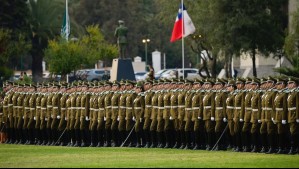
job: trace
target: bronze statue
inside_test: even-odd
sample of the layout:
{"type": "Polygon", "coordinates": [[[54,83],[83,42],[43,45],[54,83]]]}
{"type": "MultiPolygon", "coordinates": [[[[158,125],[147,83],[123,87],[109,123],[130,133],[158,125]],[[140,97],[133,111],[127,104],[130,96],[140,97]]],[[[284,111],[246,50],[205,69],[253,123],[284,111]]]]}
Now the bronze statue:
{"type": "Polygon", "coordinates": [[[127,43],[127,38],[128,28],[124,26],[124,21],[120,20],[119,21],[119,26],[120,27],[116,28],[115,33],[115,37],[117,37],[117,40],[119,52],[119,58],[124,59],[126,58],[126,51],[127,45],[128,41],[127,43]]]}

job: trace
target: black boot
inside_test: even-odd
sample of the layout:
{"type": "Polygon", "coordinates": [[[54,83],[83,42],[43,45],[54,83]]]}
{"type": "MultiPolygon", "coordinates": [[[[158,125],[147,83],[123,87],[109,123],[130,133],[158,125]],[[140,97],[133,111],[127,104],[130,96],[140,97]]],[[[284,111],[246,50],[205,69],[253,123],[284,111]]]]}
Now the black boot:
{"type": "Polygon", "coordinates": [[[96,146],[95,143],[95,131],[91,131],[91,137],[90,135],[91,139],[90,137],[91,142],[89,147],[95,147],[96,146]]]}
{"type": "Polygon", "coordinates": [[[181,133],[179,131],[175,131],[175,135],[176,141],[174,147],[173,145],[173,149],[177,149],[180,148],[181,144],[181,133]]]}
{"type": "Polygon", "coordinates": [[[298,141],[296,140],[297,136],[295,135],[291,135],[291,148],[288,154],[291,155],[297,154],[298,152],[297,151],[297,147],[298,147],[296,143],[298,141]]]}
{"type": "Polygon", "coordinates": [[[236,146],[235,151],[235,152],[239,152],[242,151],[242,147],[241,149],[242,146],[241,139],[241,134],[239,133],[235,133],[236,146]]]}
{"type": "Polygon", "coordinates": [[[172,131],[165,131],[164,134],[165,132],[165,137],[166,143],[164,147],[166,149],[170,148],[171,147],[171,143],[169,142],[171,142],[171,138],[169,137],[171,137],[171,133],[170,132],[172,131]]]}
{"type": "Polygon", "coordinates": [[[184,149],[187,150],[192,149],[191,144],[191,132],[187,131],[185,132],[186,144],[186,145],[184,149]]]}
{"type": "Polygon", "coordinates": [[[111,133],[109,129],[107,129],[105,133],[105,142],[104,147],[111,147],[111,133]]]}
{"type": "Polygon", "coordinates": [[[149,132],[151,133],[151,144],[150,148],[156,148],[157,147],[157,143],[156,139],[157,141],[156,136],[156,132],[154,131],[149,132]]]}
{"type": "Polygon", "coordinates": [[[199,132],[197,131],[194,132],[195,145],[193,149],[194,150],[199,150],[200,148],[200,141],[199,132]]]}
{"type": "Polygon", "coordinates": [[[285,154],[286,153],[285,150],[284,139],[286,139],[283,134],[279,134],[278,136],[279,140],[278,139],[279,143],[279,149],[277,153],[275,154],[285,154]]]}
{"type": "Polygon", "coordinates": [[[250,137],[249,139],[248,134],[247,132],[242,132],[242,136],[243,148],[244,146],[243,152],[250,152],[249,142],[251,141],[249,141],[250,137]]]}
{"type": "Polygon", "coordinates": [[[258,138],[257,133],[253,133],[252,136],[252,138],[253,148],[251,152],[253,153],[257,153],[258,151],[258,140],[257,136],[258,138]]]}
{"type": "Polygon", "coordinates": [[[275,149],[274,144],[275,140],[273,139],[275,139],[273,134],[269,134],[271,135],[268,135],[269,148],[268,152],[265,153],[267,154],[271,154],[275,153],[275,149]]]}
{"type": "Polygon", "coordinates": [[[266,153],[267,151],[268,144],[267,143],[267,134],[261,134],[261,138],[262,148],[260,152],[261,153],[266,153]]]}
{"type": "Polygon", "coordinates": [[[144,130],[144,139],[146,144],[145,144],[144,148],[149,148],[150,146],[150,132],[148,130],[144,130]]]}
{"type": "Polygon", "coordinates": [[[186,146],[186,135],[184,131],[180,131],[181,141],[181,147],[178,149],[184,149],[186,146]]]}
{"type": "Polygon", "coordinates": [[[137,139],[136,143],[137,143],[135,147],[137,148],[141,148],[141,134],[142,133],[138,132],[136,134],[136,139],[137,139]]]}

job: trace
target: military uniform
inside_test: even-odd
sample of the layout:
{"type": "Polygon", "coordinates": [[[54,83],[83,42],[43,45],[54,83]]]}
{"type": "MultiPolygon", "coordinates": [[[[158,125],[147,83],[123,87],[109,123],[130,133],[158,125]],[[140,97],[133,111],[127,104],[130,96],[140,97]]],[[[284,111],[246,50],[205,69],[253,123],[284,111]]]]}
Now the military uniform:
{"type": "MultiPolygon", "coordinates": [[[[36,102],[37,94],[34,88],[34,90],[31,94],[31,96],[29,100],[29,109],[30,107],[29,120],[27,126],[28,132],[27,130],[29,138],[27,144],[34,144],[35,142],[35,138],[36,138],[34,134],[35,132],[34,133],[35,122],[35,118],[34,118],[36,114],[36,102]]],[[[35,89],[35,86],[34,87],[35,89]]]]}
{"type": "MultiPolygon", "coordinates": [[[[205,150],[211,150],[214,143],[214,139],[215,123],[214,124],[215,119],[216,118],[211,115],[214,115],[215,107],[215,92],[210,89],[208,90],[207,90],[203,98],[203,120],[205,123],[205,127],[207,134],[207,149],[205,150]]],[[[211,84],[213,83],[210,81],[205,82],[211,84]]]]}
{"type": "MultiPolygon", "coordinates": [[[[287,126],[286,128],[287,120],[288,105],[287,100],[287,93],[282,90],[279,90],[275,98],[274,102],[275,110],[275,114],[274,119],[273,119],[277,126],[279,151],[276,153],[281,154],[285,153],[285,149],[287,137],[286,134],[287,126]]],[[[284,83],[285,83],[283,80],[279,79],[278,80],[277,84],[284,83]]]]}
{"type": "Polygon", "coordinates": [[[104,138],[105,122],[105,96],[106,96],[105,92],[101,92],[98,97],[98,108],[99,106],[98,113],[98,124],[97,128],[98,134],[98,142],[99,140],[97,147],[99,147],[103,145],[104,143],[104,138]]]}
{"type": "MultiPolygon", "coordinates": [[[[134,100],[137,96],[137,94],[133,91],[129,91],[129,92],[126,99],[126,131],[128,136],[129,134],[129,133],[132,129],[134,125],[133,122],[133,106],[134,106],[133,102],[134,100]]],[[[129,143],[128,147],[131,147],[133,143],[132,137],[129,137],[129,143]]]]}
{"type": "Polygon", "coordinates": [[[242,131],[242,135],[244,150],[242,151],[247,152],[248,152],[250,148],[250,135],[251,123],[250,123],[252,112],[252,105],[251,103],[253,92],[254,91],[250,90],[248,91],[244,91],[246,92],[245,97],[245,101],[244,105],[245,107],[245,111],[244,115],[241,114],[240,118],[243,119],[244,119],[244,123],[242,131]]]}
{"type": "MultiPolygon", "coordinates": [[[[112,136],[112,147],[114,147],[118,145],[118,139],[117,135],[118,129],[118,125],[119,117],[118,119],[119,108],[119,104],[121,93],[120,91],[115,91],[111,99],[111,103],[112,109],[111,108],[112,113],[111,116],[112,122],[111,126],[112,136]]],[[[120,86],[119,85],[117,82],[114,82],[114,85],[120,86]]]]}
{"type": "MultiPolygon", "coordinates": [[[[292,146],[290,151],[289,154],[294,154],[298,153],[299,139],[299,125],[298,127],[299,119],[299,96],[298,87],[297,89],[295,88],[296,89],[291,89],[288,93],[288,97],[287,101],[288,107],[288,120],[287,118],[288,123],[289,123],[292,142],[291,143],[292,146]]],[[[297,85],[298,83],[298,78],[297,80],[290,78],[288,84],[293,83],[297,85]]]]}
{"type": "Polygon", "coordinates": [[[184,119],[185,113],[185,101],[186,91],[182,89],[179,90],[178,99],[178,113],[179,129],[181,137],[181,145],[180,149],[184,149],[186,147],[185,142],[186,144],[185,135],[185,130],[184,132],[185,123],[184,119]]]}
{"type": "Polygon", "coordinates": [[[97,116],[99,108],[98,107],[98,98],[97,100],[98,95],[94,92],[92,92],[89,103],[90,105],[90,119],[89,130],[91,134],[91,143],[90,147],[93,147],[97,145],[94,143],[98,143],[96,131],[97,124],[98,120],[97,116]]]}
{"type": "MultiPolygon", "coordinates": [[[[241,150],[242,146],[241,137],[241,131],[244,119],[243,118],[241,115],[244,115],[245,111],[245,94],[242,90],[238,89],[237,91],[236,89],[236,93],[234,101],[234,109],[235,107],[234,114],[234,119],[233,117],[234,123],[234,131],[236,142],[236,147],[235,151],[237,152],[241,150]]],[[[243,82],[240,78],[239,80],[238,78],[237,83],[243,83],[243,82]]]]}
{"type": "MultiPolygon", "coordinates": [[[[173,122],[174,121],[170,120],[171,114],[171,102],[172,92],[169,90],[168,89],[164,95],[163,102],[164,100],[164,109],[163,113],[164,127],[164,135],[165,133],[166,144],[164,148],[170,148],[172,145],[172,139],[171,132],[173,128],[173,122]]],[[[169,83],[168,81],[167,83],[169,83]]]]}
{"type": "MultiPolygon", "coordinates": [[[[63,146],[68,144],[70,136],[70,134],[67,127],[67,102],[69,94],[65,92],[66,93],[61,93],[61,97],[59,101],[60,102],[59,107],[60,111],[60,115],[57,116],[58,121],[58,132],[60,136],[65,130],[65,133],[60,141],[60,146],[63,146]]],[[[66,87],[65,85],[64,87],[66,87]]]]}
{"type": "MultiPolygon", "coordinates": [[[[171,115],[170,120],[172,120],[174,131],[175,129],[175,140],[176,142],[173,148],[179,148],[181,145],[181,137],[179,128],[178,111],[178,96],[179,94],[178,89],[173,89],[171,93],[172,93],[171,98],[171,115]]],[[[172,82],[175,83],[177,82],[172,82]]]]}
{"type": "MultiPolygon", "coordinates": [[[[192,100],[195,92],[194,90],[190,90],[186,92],[185,99],[185,117],[184,115],[185,127],[184,129],[185,133],[185,138],[186,142],[185,143],[186,147],[185,148],[186,150],[191,148],[192,137],[191,139],[191,137],[194,126],[192,122],[192,116],[193,112],[192,105],[192,100]]],[[[192,85],[192,82],[190,82],[187,80],[186,79],[186,84],[188,85],[192,85]]]]}
{"type": "Polygon", "coordinates": [[[158,92],[158,106],[157,123],[157,128],[158,144],[158,148],[163,148],[165,146],[164,141],[164,137],[163,133],[164,125],[163,113],[165,109],[164,104],[164,95],[165,91],[163,90],[162,90],[158,92]]]}
{"type": "MultiPolygon", "coordinates": [[[[144,97],[144,93],[138,93],[137,97],[134,99],[133,104],[133,115],[136,121],[135,125],[135,129],[137,141],[137,145],[136,146],[137,148],[141,147],[142,129],[142,123],[144,114],[145,106],[144,97]]],[[[137,87],[142,87],[141,84],[137,84],[137,87]]]]}
{"type": "Polygon", "coordinates": [[[143,116],[144,120],[144,124],[143,129],[145,137],[145,141],[146,143],[145,147],[148,148],[150,147],[150,129],[151,121],[152,105],[152,98],[154,94],[152,90],[150,90],[145,92],[145,107],[144,118],[143,116]]]}
{"type": "Polygon", "coordinates": [[[111,101],[113,96],[113,92],[111,91],[107,91],[107,93],[105,99],[105,115],[106,121],[105,125],[106,137],[107,146],[111,146],[111,133],[112,117],[112,103],[111,101]]]}
{"type": "Polygon", "coordinates": [[[46,145],[48,140],[47,135],[46,126],[46,122],[47,106],[47,98],[48,98],[47,96],[48,94],[44,92],[41,97],[41,108],[40,125],[40,131],[42,135],[42,141],[44,141],[40,144],[45,145],[46,145]]]}
{"type": "Polygon", "coordinates": [[[71,93],[67,93],[66,108],[66,114],[65,118],[66,124],[66,131],[68,135],[66,140],[67,146],[72,146],[72,140],[75,140],[75,138],[74,134],[71,129],[71,125],[70,125],[72,113],[72,104],[71,106],[72,95],[71,93]]]}
{"type": "Polygon", "coordinates": [[[192,120],[194,123],[194,129],[195,145],[194,150],[201,149],[205,148],[204,147],[204,124],[202,118],[203,120],[203,96],[204,90],[201,89],[196,91],[192,99],[192,108],[193,112],[192,116],[192,120]]]}
{"type": "Polygon", "coordinates": [[[61,118],[61,113],[60,100],[62,96],[62,93],[57,92],[53,94],[52,101],[52,105],[51,120],[51,127],[52,143],[51,145],[54,146],[59,137],[58,128],[59,123],[61,118]]]}
{"type": "Polygon", "coordinates": [[[154,91],[155,93],[153,94],[152,101],[152,105],[151,120],[151,124],[150,128],[151,136],[152,143],[151,148],[155,148],[157,145],[156,135],[157,127],[157,117],[159,109],[158,104],[158,100],[159,96],[158,91],[154,91]]]}
{"type": "Polygon", "coordinates": [[[88,92],[84,92],[82,95],[81,99],[80,116],[80,124],[81,138],[82,144],[81,142],[81,147],[85,147],[88,143],[86,142],[90,142],[85,139],[87,139],[89,134],[88,132],[89,120],[90,122],[89,116],[90,112],[89,114],[90,107],[89,103],[90,99],[90,93],[88,92]]]}
{"type": "Polygon", "coordinates": [[[77,107],[76,106],[76,102],[78,94],[75,92],[70,95],[70,102],[69,100],[71,107],[69,109],[70,113],[69,117],[68,121],[69,119],[69,129],[71,134],[72,144],[69,146],[76,146],[74,145],[78,146],[78,142],[77,145],[75,142],[77,142],[76,140],[77,136],[77,132],[75,128],[76,116],[77,107]]]}
{"type": "Polygon", "coordinates": [[[40,90],[41,90],[41,86],[38,86],[38,90],[39,90],[36,94],[36,99],[35,101],[36,109],[34,117],[35,123],[35,127],[33,128],[35,128],[37,143],[35,144],[39,145],[42,144],[42,132],[40,132],[41,115],[42,111],[41,113],[41,100],[43,95],[42,94],[40,90]]]}
{"type": "MultiPolygon", "coordinates": [[[[261,113],[262,109],[261,98],[261,91],[259,90],[255,90],[253,93],[251,100],[251,106],[252,110],[251,117],[250,123],[251,121],[251,135],[252,145],[254,146],[252,152],[258,152],[258,148],[259,142],[258,137],[259,139],[259,132],[261,120],[261,113]]],[[[253,81],[253,84],[258,85],[259,82],[255,81],[253,81]]]]}
{"type": "MultiPolygon", "coordinates": [[[[45,117],[47,133],[48,141],[47,145],[49,146],[50,145],[54,142],[55,142],[53,136],[53,134],[51,128],[52,123],[53,119],[52,120],[53,114],[53,107],[52,100],[53,102],[54,93],[48,93],[47,98],[47,110],[46,117],[45,117]]],[[[52,88],[51,86],[50,88],[52,88]]]]}
{"type": "Polygon", "coordinates": [[[126,120],[125,122],[126,114],[126,100],[128,93],[127,95],[127,91],[122,91],[121,96],[120,94],[119,107],[119,112],[118,116],[119,120],[118,129],[120,133],[121,137],[121,142],[125,141],[126,133],[125,134],[126,128],[126,120]]]}
{"type": "Polygon", "coordinates": [[[24,121],[24,103],[23,105],[25,97],[26,96],[24,92],[21,92],[17,100],[17,108],[18,112],[17,113],[17,118],[16,116],[17,120],[16,127],[17,133],[16,131],[17,137],[18,142],[19,140],[18,144],[22,144],[24,141],[22,137],[22,129],[24,121]]]}
{"type": "MultiPolygon", "coordinates": [[[[215,129],[216,139],[218,140],[221,136],[221,135],[224,130],[225,126],[224,125],[224,121],[225,123],[227,122],[226,111],[226,104],[227,94],[225,90],[219,89],[221,90],[217,90],[215,96],[215,110],[216,111],[212,112],[212,117],[215,117],[216,125],[215,124],[215,129]]],[[[225,150],[224,143],[224,139],[222,138],[219,142],[215,150],[225,150]]],[[[216,85],[224,85],[224,81],[223,83],[222,80],[218,79],[216,83],[216,85]]]]}

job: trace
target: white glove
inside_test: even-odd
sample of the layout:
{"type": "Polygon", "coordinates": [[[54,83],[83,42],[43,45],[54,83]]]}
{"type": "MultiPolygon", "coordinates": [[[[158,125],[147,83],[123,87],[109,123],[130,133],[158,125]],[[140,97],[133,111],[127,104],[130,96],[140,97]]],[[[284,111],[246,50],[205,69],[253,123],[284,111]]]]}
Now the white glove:
{"type": "Polygon", "coordinates": [[[87,115],[85,119],[87,121],[89,121],[89,117],[87,115]]]}
{"type": "Polygon", "coordinates": [[[132,120],[135,121],[136,121],[135,117],[134,116],[132,120]]]}
{"type": "Polygon", "coordinates": [[[45,118],[45,121],[48,121],[48,118],[45,118]]]}
{"type": "Polygon", "coordinates": [[[118,122],[120,119],[118,115],[117,120],[118,122]]]}
{"type": "Polygon", "coordinates": [[[52,114],[51,116],[52,120],[54,116],[52,114]]]}
{"type": "Polygon", "coordinates": [[[8,115],[8,118],[10,118],[10,115],[8,115]]]}
{"type": "Polygon", "coordinates": [[[143,119],[141,118],[140,118],[140,119],[141,124],[143,119]]]}
{"type": "Polygon", "coordinates": [[[169,119],[172,120],[173,120],[172,116],[171,115],[169,119]]]}
{"type": "Polygon", "coordinates": [[[272,122],[275,124],[276,124],[276,120],[275,122],[274,118],[272,118],[272,122]]]}
{"type": "Polygon", "coordinates": [[[227,119],[225,118],[223,118],[223,122],[226,123],[227,121],[227,119]]]}
{"type": "Polygon", "coordinates": [[[66,116],[65,119],[66,122],[68,120],[66,116]]]}
{"type": "Polygon", "coordinates": [[[36,121],[36,117],[34,117],[34,121],[36,121]]]}
{"type": "Polygon", "coordinates": [[[24,116],[21,118],[24,119],[24,116]]]}
{"type": "Polygon", "coordinates": [[[244,119],[240,119],[240,122],[244,122],[244,119]]]}
{"type": "Polygon", "coordinates": [[[58,120],[61,119],[61,116],[58,115],[57,118],[58,120]]]}
{"type": "Polygon", "coordinates": [[[203,118],[199,117],[198,116],[198,120],[201,120],[203,118]]]}
{"type": "Polygon", "coordinates": [[[262,121],[260,120],[258,120],[258,123],[262,123],[262,121]]]}
{"type": "Polygon", "coordinates": [[[106,121],[106,117],[104,117],[104,121],[106,121]]]}
{"type": "Polygon", "coordinates": [[[284,125],[287,124],[286,120],[282,120],[282,124],[284,125]]]}
{"type": "Polygon", "coordinates": [[[299,123],[299,119],[296,119],[296,122],[299,123]]]}
{"type": "Polygon", "coordinates": [[[211,121],[215,121],[215,118],[213,117],[211,117],[211,121]]]}

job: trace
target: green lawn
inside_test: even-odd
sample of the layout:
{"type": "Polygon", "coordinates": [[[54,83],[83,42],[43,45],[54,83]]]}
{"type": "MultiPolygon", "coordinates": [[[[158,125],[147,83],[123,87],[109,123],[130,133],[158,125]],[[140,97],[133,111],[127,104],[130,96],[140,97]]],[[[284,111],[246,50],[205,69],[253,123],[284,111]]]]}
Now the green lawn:
{"type": "Polygon", "coordinates": [[[291,167],[298,168],[299,166],[299,155],[292,156],[286,155],[271,155],[247,153],[221,152],[193,151],[165,149],[140,149],[118,148],[79,148],[57,147],[31,146],[15,145],[0,145],[0,168],[9,168],[20,167],[24,168],[37,167],[41,168],[56,167],[69,167],[84,168],[91,167],[95,168],[104,167],[120,168],[135,167],[168,167],[172,168],[201,167],[215,167],[219,168],[228,167],[239,168],[250,167],[285,168],[291,167]]]}

